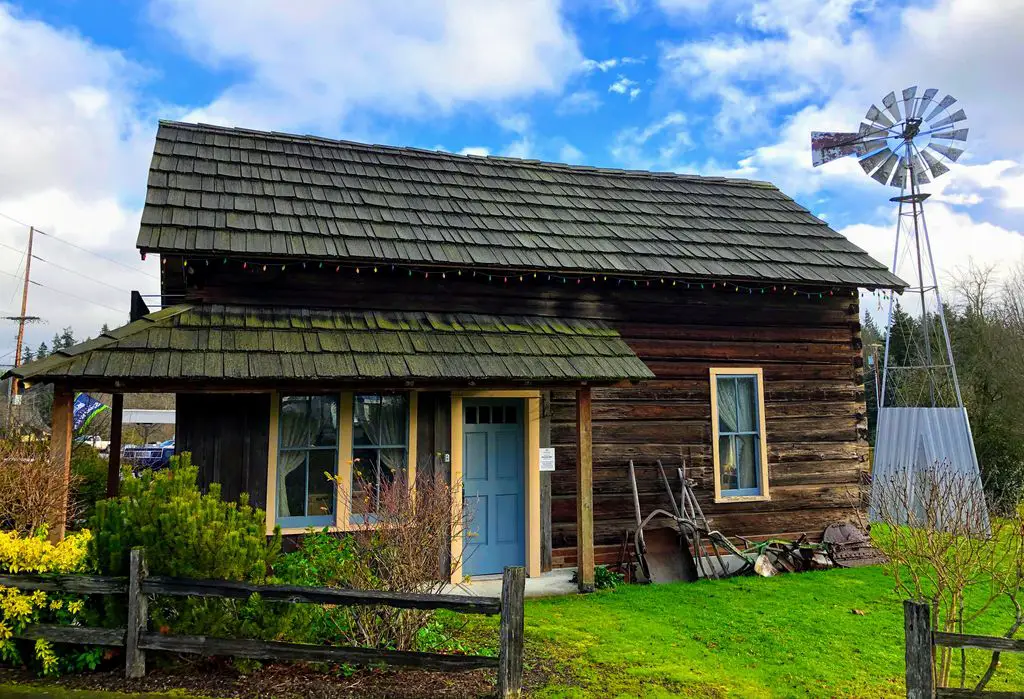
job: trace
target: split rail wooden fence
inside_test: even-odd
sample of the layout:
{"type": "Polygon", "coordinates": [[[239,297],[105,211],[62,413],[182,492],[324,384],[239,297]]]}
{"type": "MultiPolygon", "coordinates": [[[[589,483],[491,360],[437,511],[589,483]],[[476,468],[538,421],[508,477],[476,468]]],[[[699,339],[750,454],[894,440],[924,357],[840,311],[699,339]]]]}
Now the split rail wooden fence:
{"type": "Polygon", "coordinates": [[[238,582],[148,576],[143,550],[134,548],[130,557],[130,570],[128,578],[84,575],[0,575],[0,587],[74,594],[127,595],[127,628],[102,628],[39,624],[29,626],[17,637],[34,640],[125,648],[127,678],[138,678],[145,674],[147,650],[214,656],[239,657],[270,661],[302,661],[394,665],[449,672],[497,668],[499,697],[517,697],[521,695],[523,664],[525,568],[519,567],[504,569],[501,597],[420,594],[279,585],[256,585],[238,582]],[[271,602],[350,606],[362,605],[425,610],[443,609],[465,614],[500,615],[500,643],[499,656],[457,655],[365,648],[160,634],[147,630],[148,598],[156,595],[246,599],[255,593],[271,602]]]}
{"type": "Polygon", "coordinates": [[[929,605],[906,600],[904,604],[906,677],[906,696],[910,699],[941,699],[953,697],[984,699],[1022,699],[1024,691],[979,691],[968,688],[951,688],[935,687],[934,666],[935,647],[962,648],[973,648],[991,651],[1024,653],[1024,640],[933,631],[931,627],[931,611],[929,605]]]}

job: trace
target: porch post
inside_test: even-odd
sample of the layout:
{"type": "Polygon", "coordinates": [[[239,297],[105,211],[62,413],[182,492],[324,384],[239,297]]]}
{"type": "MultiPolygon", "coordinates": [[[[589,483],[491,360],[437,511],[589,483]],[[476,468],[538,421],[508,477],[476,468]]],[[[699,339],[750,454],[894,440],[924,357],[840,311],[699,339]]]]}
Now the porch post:
{"type": "Polygon", "coordinates": [[[112,394],[110,435],[108,455],[108,467],[106,497],[110,498],[117,497],[119,493],[122,444],[123,410],[124,396],[120,392],[112,394]]]}
{"type": "Polygon", "coordinates": [[[577,564],[578,587],[580,592],[593,592],[595,576],[594,565],[594,546],[592,472],[591,392],[589,387],[581,387],[577,392],[577,564]]]}
{"type": "Polygon", "coordinates": [[[74,392],[63,386],[54,386],[51,438],[50,444],[51,466],[63,473],[63,493],[59,510],[51,513],[52,520],[50,531],[51,541],[61,541],[65,534],[70,492],[70,468],[72,437],[74,392]]]}

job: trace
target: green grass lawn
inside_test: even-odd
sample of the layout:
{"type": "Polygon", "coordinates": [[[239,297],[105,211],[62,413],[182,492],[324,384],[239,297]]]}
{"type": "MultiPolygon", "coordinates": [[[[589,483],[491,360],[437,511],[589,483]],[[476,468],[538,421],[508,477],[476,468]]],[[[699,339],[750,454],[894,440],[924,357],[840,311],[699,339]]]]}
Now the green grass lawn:
{"type": "MultiPolygon", "coordinates": [[[[561,672],[536,694],[543,697],[741,697],[844,696],[867,697],[903,696],[904,661],[902,603],[881,567],[784,575],[769,579],[749,577],[653,586],[626,586],[588,596],[527,600],[526,612],[528,649],[533,658],[553,658],[561,672]]],[[[1024,654],[1007,654],[988,690],[1024,690],[1024,654]]],[[[998,604],[970,631],[1000,636],[1011,621],[1009,605],[998,604]]],[[[990,656],[985,651],[968,651],[968,682],[979,677],[990,656]]]]}

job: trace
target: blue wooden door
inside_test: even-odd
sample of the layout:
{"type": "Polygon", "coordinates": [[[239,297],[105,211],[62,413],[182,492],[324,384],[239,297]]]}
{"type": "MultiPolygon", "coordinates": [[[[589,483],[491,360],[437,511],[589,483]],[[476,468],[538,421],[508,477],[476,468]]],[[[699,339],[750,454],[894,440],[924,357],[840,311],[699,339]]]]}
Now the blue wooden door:
{"type": "Polygon", "coordinates": [[[524,565],[525,557],[524,513],[523,404],[522,399],[465,399],[463,411],[464,430],[463,461],[464,511],[466,519],[462,570],[468,575],[500,573],[504,567],[524,565]]]}

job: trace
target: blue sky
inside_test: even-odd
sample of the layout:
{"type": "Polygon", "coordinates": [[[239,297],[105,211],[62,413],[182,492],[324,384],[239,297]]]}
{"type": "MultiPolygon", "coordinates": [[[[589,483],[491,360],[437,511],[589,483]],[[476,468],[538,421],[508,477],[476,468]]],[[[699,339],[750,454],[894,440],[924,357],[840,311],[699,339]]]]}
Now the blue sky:
{"type": "MultiPolygon", "coordinates": [[[[908,3],[855,0],[299,0],[43,0],[0,2],[0,213],[54,234],[40,238],[32,276],[45,286],[33,287],[30,311],[48,322],[29,331],[33,346],[67,324],[84,337],[103,323],[120,324],[127,310],[127,288],[156,289],[153,262],[142,263],[133,248],[157,118],[183,119],[462,152],[770,180],[878,258],[889,260],[894,215],[887,190],[866,178],[853,159],[812,170],[808,142],[811,129],[854,130],[867,108],[890,91],[917,84],[957,95],[971,118],[969,153],[958,167],[933,185],[929,219],[941,272],[947,275],[970,260],[1005,271],[1024,258],[1020,216],[1024,203],[1024,132],[1016,124],[1024,104],[1024,86],[1005,76],[1005,67],[1024,64],[1024,0],[920,0],[908,3]],[[56,265],[85,273],[71,277],[56,265]]],[[[0,316],[15,310],[26,228],[0,217],[0,316]]],[[[0,325],[0,365],[10,360],[12,329],[0,325]]]]}

